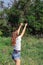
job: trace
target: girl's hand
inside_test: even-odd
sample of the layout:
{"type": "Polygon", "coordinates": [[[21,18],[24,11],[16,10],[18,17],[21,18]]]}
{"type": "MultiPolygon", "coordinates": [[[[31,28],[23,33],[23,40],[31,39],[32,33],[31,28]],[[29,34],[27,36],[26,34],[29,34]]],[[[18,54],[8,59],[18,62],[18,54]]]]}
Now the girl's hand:
{"type": "Polygon", "coordinates": [[[27,24],[29,23],[25,23],[25,26],[29,25],[27,24]]]}
{"type": "Polygon", "coordinates": [[[21,23],[21,26],[23,26],[23,23],[21,23]]]}

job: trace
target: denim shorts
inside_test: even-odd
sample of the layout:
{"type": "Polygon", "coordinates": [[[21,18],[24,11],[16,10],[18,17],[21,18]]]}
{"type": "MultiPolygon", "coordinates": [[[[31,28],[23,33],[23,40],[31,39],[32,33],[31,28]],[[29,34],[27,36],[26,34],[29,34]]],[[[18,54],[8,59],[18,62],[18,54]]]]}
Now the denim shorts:
{"type": "Polygon", "coordinates": [[[12,59],[15,60],[20,59],[21,53],[22,52],[17,52],[17,54],[14,50],[12,54],[12,59]]]}

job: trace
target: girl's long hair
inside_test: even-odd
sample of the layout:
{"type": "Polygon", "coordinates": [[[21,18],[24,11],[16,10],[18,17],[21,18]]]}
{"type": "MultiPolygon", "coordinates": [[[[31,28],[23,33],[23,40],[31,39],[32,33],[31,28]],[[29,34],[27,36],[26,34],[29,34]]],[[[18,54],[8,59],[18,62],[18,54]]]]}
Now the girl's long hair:
{"type": "Polygon", "coordinates": [[[16,42],[16,38],[18,37],[18,32],[16,31],[14,32],[12,32],[11,41],[12,39],[12,46],[15,46],[16,42]]]}

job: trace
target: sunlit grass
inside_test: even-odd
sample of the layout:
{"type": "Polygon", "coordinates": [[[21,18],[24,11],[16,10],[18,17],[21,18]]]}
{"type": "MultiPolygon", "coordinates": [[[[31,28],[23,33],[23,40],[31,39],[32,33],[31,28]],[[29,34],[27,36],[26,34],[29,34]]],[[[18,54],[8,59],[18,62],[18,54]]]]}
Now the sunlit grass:
{"type": "MultiPolygon", "coordinates": [[[[40,37],[39,39],[29,35],[30,36],[27,36],[23,37],[22,41],[22,45],[21,56],[21,65],[43,65],[43,38],[41,39],[40,37]]],[[[11,45],[11,39],[12,38],[8,37],[9,38],[3,37],[4,38],[0,37],[0,65],[14,65],[15,64],[12,59],[11,55],[13,51],[13,49],[11,45]]]]}

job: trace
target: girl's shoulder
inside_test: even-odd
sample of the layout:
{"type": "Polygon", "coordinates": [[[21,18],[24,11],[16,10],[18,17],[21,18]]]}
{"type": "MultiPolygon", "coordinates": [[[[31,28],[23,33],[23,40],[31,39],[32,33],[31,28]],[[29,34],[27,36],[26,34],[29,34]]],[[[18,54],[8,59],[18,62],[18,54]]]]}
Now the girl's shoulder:
{"type": "Polygon", "coordinates": [[[21,38],[20,34],[16,39],[21,39],[21,38]]]}

